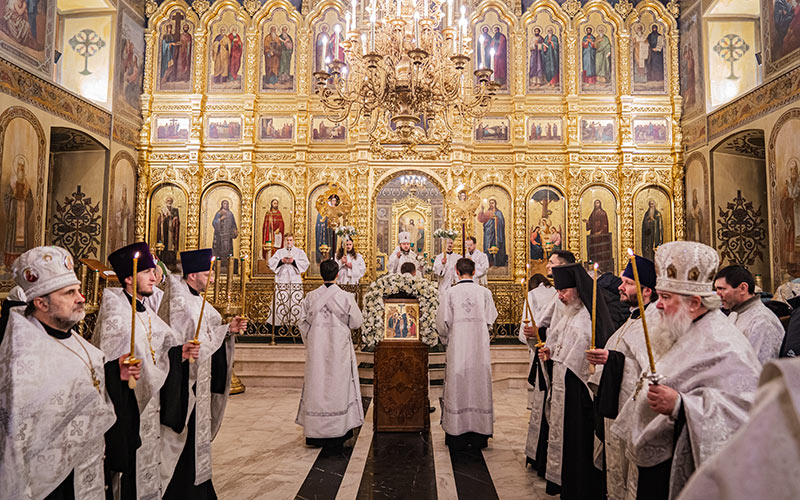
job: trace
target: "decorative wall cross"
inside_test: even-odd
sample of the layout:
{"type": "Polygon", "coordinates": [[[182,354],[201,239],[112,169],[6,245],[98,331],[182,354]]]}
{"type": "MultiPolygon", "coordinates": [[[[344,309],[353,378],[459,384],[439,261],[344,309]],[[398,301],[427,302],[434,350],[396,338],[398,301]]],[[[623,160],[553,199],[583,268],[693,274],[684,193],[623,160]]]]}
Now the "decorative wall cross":
{"type": "Polygon", "coordinates": [[[105,41],[92,29],[86,28],[77,33],[69,40],[69,44],[73,50],[83,57],[85,62],[84,68],[79,74],[86,75],[92,74],[88,69],[88,59],[96,54],[102,48],[106,45],[105,41]]]}
{"type": "Polygon", "coordinates": [[[761,214],[761,207],[754,209],[752,201],[747,201],[742,195],[741,190],[737,190],[737,195],[733,200],[727,203],[726,210],[719,206],[717,237],[719,244],[719,249],[722,259],[743,266],[752,266],[756,260],[764,261],[762,250],[766,248],[765,242],[767,235],[765,222],[761,214]]]}
{"type": "Polygon", "coordinates": [[[85,194],[78,184],[76,192],[73,192],[71,197],[65,197],[63,205],[56,200],[56,208],[53,214],[50,228],[53,239],[52,243],[68,249],[77,258],[90,257],[97,257],[102,229],[101,222],[100,201],[92,205],[92,199],[85,194]]]}
{"type": "Polygon", "coordinates": [[[723,60],[730,63],[730,73],[726,79],[738,79],[734,72],[734,63],[743,57],[750,47],[741,36],[734,34],[728,34],[719,40],[713,49],[723,60]]]}

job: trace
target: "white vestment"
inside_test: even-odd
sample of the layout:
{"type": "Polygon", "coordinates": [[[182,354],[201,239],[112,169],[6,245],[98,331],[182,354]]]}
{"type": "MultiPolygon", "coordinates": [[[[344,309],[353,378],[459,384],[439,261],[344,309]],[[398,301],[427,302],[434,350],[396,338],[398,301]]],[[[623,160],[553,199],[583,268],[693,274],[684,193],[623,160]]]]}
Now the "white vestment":
{"type": "Polygon", "coordinates": [[[161,302],[163,298],[164,292],[163,290],[159,288],[154,286],[152,295],[144,298],[143,302],[145,306],[150,308],[151,311],[157,313],[160,307],[161,302]]]}
{"type": "Polygon", "coordinates": [[[775,314],[765,306],[758,296],[754,297],[736,307],[729,317],[739,329],[743,332],[755,351],[759,361],[763,364],[772,359],[778,358],[781,346],[786,333],[781,322],[775,314]]]}
{"type": "Polygon", "coordinates": [[[458,277],[456,269],[456,264],[460,256],[453,252],[446,254],[443,252],[436,256],[433,267],[434,274],[437,276],[438,282],[438,290],[440,296],[454,284],[458,281],[458,277]],[[445,263],[443,263],[444,257],[447,254],[447,259],[445,263]]]}
{"type": "Polygon", "coordinates": [[[488,282],[487,274],[489,269],[489,263],[487,255],[476,248],[471,254],[467,252],[466,257],[472,260],[475,264],[475,272],[473,278],[474,282],[481,285],[486,285],[488,282]]]}
{"type": "Polygon", "coordinates": [[[104,364],[106,360],[102,352],[76,334],[63,341],[49,335],[37,320],[23,316],[24,306],[11,309],[5,335],[0,348],[0,463],[0,499],[38,500],[47,496],[74,471],[74,491],[76,500],[105,500],[103,460],[105,447],[104,434],[116,421],[114,409],[106,391],[104,364]],[[91,365],[100,384],[99,391],[95,388],[85,361],[91,365]]]}
{"type": "Polygon", "coordinates": [[[662,383],[677,391],[686,421],[677,441],[673,443],[674,417],[653,412],[647,403],[646,384],[636,398],[628,400],[610,430],[625,442],[628,458],[639,467],[653,467],[672,458],[670,477],[670,498],[676,497],[694,470],[723,448],[732,435],[747,419],[747,413],[754,398],[761,366],[746,338],[722,312],[714,310],[695,320],[687,331],[680,336],[672,347],[656,361],[656,370],[664,379],[662,383]]]}
{"type": "Polygon", "coordinates": [[[585,357],[585,352],[589,347],[591,339],[591,316],[582,303],[577,311],[571,310],[565,306],[558,318],[558,323],[548,329],[546,345],[550,350],[553,364],[550,411],[548,422],[549,426],[546,479],[561,486],[563,447],[563,432],[565,412],[566,378],[568,369],[583,382],[588,392],[589,365],[585,357]]]}
{"type": "MultiPolygon", "coordinates": [[[[170,348],[182,344],[176,332],[152,311],[145,306],[145,312],[136,312],[135,357],[141,360],[141,375],[134,390],[140,414],[140,433],[141,445],[136,451],[136,482],[137,498],[143,500],[160,499],[163,495],[160,473],[162,461],[161,457],[160,390],[164,383],[170,368],[167,354],[170,348]]],[[[108,359],[116,359],[130,352],[131,320],[131,303],[121,288],[105,288],[91,342],[103,351],[108,359]]]]}
{"type": "MultiPolygon", "coordinates": [[[[528,390],[528,406],[531,412],[525,450],[528,458],[535,459],[537,451],[542,419],[549,392],[550,380],[539,381],[537,372],[537,386],[544,385],[548,388],[544,392],[538,387],[534,387],[526,382],[528,390]]],[[[541,284],[527,294],[530,310],[537,327],[548,328],[557,309],[560,311],[563,306],[557,295],[555,288],[541,284]]],[[[528,374],[531,371],[536,353],[534,346],[536,342],[536,337],[528,339],[524,334],[524,322],[520,323],[519,341],[529,346],[529,361],[528,374]]],[[[540,373],[547,375],[547,371],[542,369],[540,373]]],[[[523,312],[522,321],[525,317],[523,312]]]]}
{"type": "Polygon", "coordinates": [[[436,318],[436,323],[441,342],[446,346],[446,366],[442,415],[442,426],[446,433],[454,436],[470,432],[486,435],[493,435],[493,419],[492,379],[489,340],[489,328],[497,318],[497,312],[490,290],[468,281],[460,281],[441,296],[436,318]]]}
{"type": "Polygon", "coordinates": [[[679,500],[739,500],[763,498],[773,500],[795,500],[800,497],[800,484],[797,480],[797,473],[800,469],[800,380],[800,358],[791,358],[769,362],[764,366],[760,379],[760,387],[750,412],[748,422],[733,435],[722,451],[713,456],[695,472],[680,495],[679,500]]]}
{"type": "MultiPolygon", "coordinates": [[[[229,333],[229,325],[222,323],[222,317],[210,304],[206,304],[199,334],[200,354],[196,362],[190,365],[189,376],[189,387],[195,387],[194,392],[190,390],[187,417],[187,425],[193,411],[195,412],[195,485],[199,485],[211,479],[211,442],[216,435],[222,422],[230,385],[234,354],[234,336],[229,333]],[[211,356],[224,344],[226,348],[227,367],[225,394],[211,393],[211,356]]],[[[204,299],[202,293],[195,296],[181,276],[173,275],[168,278],[164,298],[158,315],[175,330],[181,343],[194,339],[201,308],[204,299]]],[[[168,486],[186,442],[187,430],[185,426],[180,434],[165,426],[162,430],[162,484],[165,491],[168,486]]]]}
{"type": "Polygon", "coordinates": [[[277,250],[269,259],[268,263],[269,267],[275,274],[275,298],[270,304],[270,312],[266,323],[278,325],[294,325],[297,320],[296,316],[299,304],[303,297],[302,278],[301,274],[309,268],[309,261],[306,254],[302,249],[295,247],[289,248],[285,247],[277,250]],[[287,264],[280,262],[284,257],[290,257],[294,259],[293,263],[287,264]],[[273,321],[273,305],[276,310],[275,318],[273,321]]]}
{"type": "MultiPolygon", "coordinates": [[[[629,318],[606,342],[605,349],[616,351],[624,355],[623,373],[620,385],[617,410],[619,411],[631,397],[642,373],[649,370],[649,363],[641,318],[629,318]]],[[[635,499],[638,480],[638,469],[635,464],[630,463],[625,453],[625,442],[610,431],[615,419],[604,418],[605,453],[606,475],[608,498],[612,500],[635,499]]],[[[645,308],[645,315],[650,332],[659,319],[659,312],[654,303],[645,308]]],[[[599,386],[605,365],[597,365],[595,374],[590,377],[590,385],[599,386]]]]}
{"type": "Polygon", "coordinates": [[[342,264],[342,260],[338,259],[336,261],[340,268],[336,281],[338,284],[353,285],[357,285],[366,272],[366,265],[362,255],[357,252],[355,259],[350,255],[345,254],[347,261],[353,265],[349,268],[342,264]]]}
{"type": "Polygon", "coordinates": [[[388,261],[388,273],[400,274],[400,269],[404,263],[408,262],[413,263],[419,270],[419,265],[416,253],[410,249],[407,253],[401,251],[399,246],[390,254],[388,261]],[[398,252],[400,252],[400,256],[398,257],[398,252]]]}
{"type": "Polygon", "coordinates": [[[300,304],[300,320],[298,324],[305,348],[305,364],[303,389],[296,419],[296,423],[304,427],[304,435],[309,438],[335,438],[344,436],[348,431],[363,424],[364,414],[361,398],[358,366],[352,342],[351,330],[359,328],[363,322],[363,318],[353,295],[334,285],[327,287],[323,285],[307,295],[300,304]]]}

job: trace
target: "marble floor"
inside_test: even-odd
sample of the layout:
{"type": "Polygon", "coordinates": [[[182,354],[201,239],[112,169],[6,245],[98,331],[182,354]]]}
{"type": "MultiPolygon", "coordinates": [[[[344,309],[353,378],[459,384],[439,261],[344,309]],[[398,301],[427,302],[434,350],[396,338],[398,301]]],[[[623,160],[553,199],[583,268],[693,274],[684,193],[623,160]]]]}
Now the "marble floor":
{"type": "Polygon", "coordinates": [[[529,412],[526,408],[526,389],[494,387],[495,426],[494,437],[482,452],[450,453],[444,442],[444,433],[439,425],[440,409],[437,400],[430,433],[373,433],[371,403],[368,408],[364,425],[353,439],[349,440],[342,451],[334,454],[306,446],[301,427],[294,423],[301,389],[265,388],[248,388],[246,393],[230,397],[221,430],[213,443],[213,482],[220,499],[302,499],[329,500],[374,499],[540,499],[555,498],[545,494],[545,482],[525,466],[524,448],[529,412]]]}

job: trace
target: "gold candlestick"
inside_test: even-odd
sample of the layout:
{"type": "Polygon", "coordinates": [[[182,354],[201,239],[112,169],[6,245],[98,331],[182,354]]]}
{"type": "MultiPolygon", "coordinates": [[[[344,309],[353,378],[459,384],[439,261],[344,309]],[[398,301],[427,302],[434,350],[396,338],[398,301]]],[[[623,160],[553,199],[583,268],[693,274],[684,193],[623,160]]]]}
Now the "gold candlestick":
{"type": "Polygon", "coordinates": [[[638,305],[646,344],[650,369],[650,379],[654,384],[658,384],[658,377],[656,373],[655,363],[645,316],[645,312],[642,295],[635,256],[633,250],[629,248],[628,253],[630,257],[636,288],[638,305]]]}
{"type": "MultiPolygon", "coordinates": [[[[203,296],[203,301],[201,305],[201,309],[199,318],[197,324],[196,330],[194,338],[191,342],[195,345],[199,345],[201,343],[199,340],[200,329],[204,315],[204,311],[205,305],[208,300],[208,295],[210,287],[208,281],[207,281],[203,296]]],[[[214,267],[215,257],[212,257],[210,266],[209,271],[209,280],[213,272],[214,267]]],[[[194,363],[194,358],[190,356],[189,361],[190,363],[194,363]]]]}
{"type": "MultiPolygon", "coordinates": [[[[132,306],[131,332],[130,341],[130,352],[128,357],[122,363],[130,366],[139,364],[142,360],[135,358],[135,338],[136,316],[137,286],[138,260],[139,254],[138,252],[134,255],[133,262],[132,287],[131,307],[132,306]]],[[[133,376],[129,376],[128,381],[128,385],[130,389],[134,389],[136,386],[136,380],[133,376]]]]}
{"type": "MultiPolygon", "coordinates": [[[[597,297],[597,283],[598,265],[596,262],[593,266],[593,285],[592,308],[592,320],[591,339],[590,350],[595,350],[596,334],[596,319],[597,297]]],[[[596,370],[595,365],[590,363],[589,368],[589,373],[594,374],[596,370]]]]}

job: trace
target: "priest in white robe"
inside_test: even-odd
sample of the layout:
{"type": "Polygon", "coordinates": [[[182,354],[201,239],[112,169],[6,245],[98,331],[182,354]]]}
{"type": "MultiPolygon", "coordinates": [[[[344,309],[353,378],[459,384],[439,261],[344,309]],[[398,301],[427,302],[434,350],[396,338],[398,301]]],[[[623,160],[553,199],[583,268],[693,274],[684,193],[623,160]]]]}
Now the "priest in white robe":
{"type": "Polygon", "coordinates": [[[125,454],[128,450],[120,448],[106,450],[106,439],[113,443],[119,429],[111,429],[117,421],[116,414],[137,414],[133,392],[126,386],[129,376],[139,378],[140,367],[123,365],[126,354],[116,359],[107,360],[103,353],[75,332],[74,326],[85,317],[85,300],[80,291],[80,283],[75,274],[71,255],[61,247],[33,247],[14,261],[12,273],[28,304],[10,310],[5,334],[0,345],[0,456],[0,498],[29,500],[74,498],[85,500],[103,500],[105,496],[103,453],[125,454]]]}
{"type": "MultiPolygon", "coordinates": [[[[103,351],[110,360],[130,354],[132,293],[134,278],[137,284],[135,347],[135,357],[140,360],[141,376],[134,390],[137,403],[140,426],[137,434],[141,444],[130,461],[130,469],[121,472],[119,480],[122,498],[136,498],[140,499],[161,498],[163,494],[161,478],[161,391],[170,371],[180,373],[188,357],[199,353],[199,346],[181,340],[176,332],[144,304],[144,300],[152,296],[156,281],[154,270],[158,267],[152,258],[147,244],[143,242],[132,244],[112,252],[108,259],[123,287],[108,287],[104,290],[91,342],[103,351]],[[133,257],[138,257],[136,278],[133,275],[133,257]]],[[[164,394],[167,404],[180,404],[179,393],[164,394]]]]}
{"type": "Polygon", "coordinates": [[[389,257],[388,264],[388,273],[400,274],[400,269],[403,263],[413,263],[415,267],[419,267],[416,253],[411,248],[411,240],[409,232],[401,232],[398,236],[398,245],[389,257]]]}
{"type": "Polygon", "coordinates": [[[733,433],[747,421],[747,414],[754,398],[761,365],[746,338],[719,309],[720,301],[712,286],[719,260],[716,250],[700,243],[680,241],[661,245],[655,255],[660,318],[651,335],[658,384],[647,385],[648,371],[643,374],[631,398],[625,405],[610,430],[625,442],[628,457],[638,468],[637,497],[657,500],[677,497],[694,470],[723,449],[733,433]]]}
{"type": "Polygon", "coordinates": [[[294,316],[297,306],[303,298],[302,275],[309,267],[309,260],[304,250],[294,246],[294,236],[289,233],[284,236],[285,246],[275,251],[268,261],[269,268],[275,273],[275,295],[274,306],[276,310],[273,319],[273,312],[271,307],[267,322],[277,326],[294,325],[298,319],[294,316]]]}
{"type": "Polygon", "coordinates": [[[347,238],[342,246],[337,252],[336,259],[336,263],[339,267],[339,272],[336,281],[338,284],[349,285],[357,285],[366,272],[366,265],[363,256],[355,250],[354,243],[351,238],[347,238]]]}
{"type": "Polygon", "coordinates": [[[438,290],[440,296],[454,284],[457,280],[456,263],[459,257],[458,255],[453,253],[453,240],[449,238],[445,238],[445,250],[435,257],[433,269],[438,281],[438,290]]]}
{"type": "Polygon", "coordinates": [[[223,324],[221,314],[208,303],[203,309],[204,292],[213,281],[213,275],[209,272],[213,256],[211,248],[181,252],[183,276],[173,275],[169,277],[159,314],[179,335],[182,341],[193,341],[200,321],[198,339],[200,347],[196,363],[188,364],[180,377],[168,378],[164,387],[171,394],[186,387],[192,388],[183,397],[188,398],[188,409],[182,412],[166,412],[162,407],[161,420],[167,428],[162,430],[162,483],[165,490],[164,500],[191,498],[195,499],[216,498],[212,481],[211,442],[219,431],[228,397],[234,356],[234,334],[245,331],[248,319],[236,316],[229,324],[223,324]],[[204,314],[200,318],[201,307],[204,314]]]}
{"type": "Polygon", "coordinates": [[[589,374],[589,365],[585,358],[585,351],[590,347],[592,332],[592,308],[596,304],[596,317],[595,345],[602,347],[613,331],[613,325],[603,295],[599,292],[593,296],[593,281],[579,263],[551,268],[559,298],[565,307],[556,324],[549,328],[545,347],[539,349],[539,358],[544,361],[552,359],[553,365],[546,479],[560,486],[561,498],[567,500],[585,500],[602,498],[602,474],[594,465],[594,415],[591,392],[588,386],[589,374]]]}
{"type": "Polygon", "coordinates": [[[800,498],[800,483],[797,479],[797,472],[800,468],[800,433],[796,430],[800,419],[800,358],[774,360],[765,365],[760,377],[760,386],[746,424],[733,435],[726,446],[707,461],[693,474],[680,496],[679,500],[745,500],[763,498],[773,500],[792,500],[800,498]]]}
{"type": "Polygon", "coordinates": [[[763,364],[770,360],[778,357],[785,333],[782,323],[772,311],[764,305],[759,296],[755,295],[755,285],[753,276],[748,270],[741,266],[731,265],[720,270],[715,277],[715,289],[722,302],[722,307],[730,311],[729,319],[742,331],[754,349],[759,360],[763,364]]]}
{"type": "Polygon", "coordinates": [[[325,284],[307,295],[301,302],[299,328],[305,348],[305,365],[303,389],[295,423],[303,426],[307,444],[311,446],[339,447],[353,435],[353,429],[362,425],[364,421],[364,411],[361,398],[358,366],[352,341],[351,330],[359,328],[364,320],[353,295],[340,288],[334,283],[339,270],[335,260],[329,259],[320,263],[320,271],[325,284]]]}
{"type": "Polygon", "coordinates": [[[491,365],[489,342],[489,329],[498,316],[490,290],[474,283],[475,264],[471,259],[461,258],[455,264],[460,280],[441,296],[436,318],[436,325],[442,344],[446,346],[446,365],[442,411],[442,426],[446,434],[446,444],[453,450],[469,448],[484,449],[493,433],[494,414],[493,409],[491,365]]]}
{"type": "MultiPolygon", "coordinates": [[[[538,358],[538,352],[531,351],[532,363],[529,368],[528,382],[529,388],[529,397],[528,401],[531,412],[525,449],[526,455],[526,465],[530,464],[540,477],[544,478],[546,474],[548,439],[549,441],[549,427],[547,419],[553,360],[543,361],[538,358]]],[[[564,308],[554,288],[539,287],[539,291],[533,294],[536,298],[535,308],[530,310],[534,316],[531,324],[526,328],[523,322],[520,327],[519,341],[529,345],[535,345],[537,333],[542,342],[546,341],[548,328],[558,322],[558,316],[564,308]],[[535,329],[532,322],[536,323],[535,329]]],[[[571,252],[564,250],[556,250],[551,254],[546,265],[548,277],[552,279],[552,267],[575,263],[575,257],[571,252]]],[[[559,485],[548,481],[546,493],[557,494],[559,485]]]]}
{"type": "Polygon", "coordinates": [[[466,246],[466,252],[464,256],[475,263],[475,271],[473,279],[476,283],[484,286],[488,284],[488,280],[487,276],[489,268],[489,264],[488,255],[477,249],[476,242],[476,238],[472,236],[467,237],[465,242],[466,246]]]}
{"type": "MultiPolygon", "coordinates": [[[[621,277],[622,282],[619,288],[621,302],[631,309],[630,317],[608,340],[605,347],[587,351],[587,361],[596,366],[596,373],[590,377],[590,386],[596,390],[595,409],[603,420],[603,438],[607,492],[608,498],[612,500],[623,500],[636,497],[636,488],[638,473],[637,467],[629,462],[625,454],[625,444],[609,430],[625,403],[629,400],[642,373],[649,368],[648,359],[632,266],[630,260],[621,277]]],[[[642,299],[645,309],[645,318],[650,328],[656,325],[659,315],[655,302],[656,273],[654,262],[636,255],[637,268],[642,290],[642,299]]]]}

